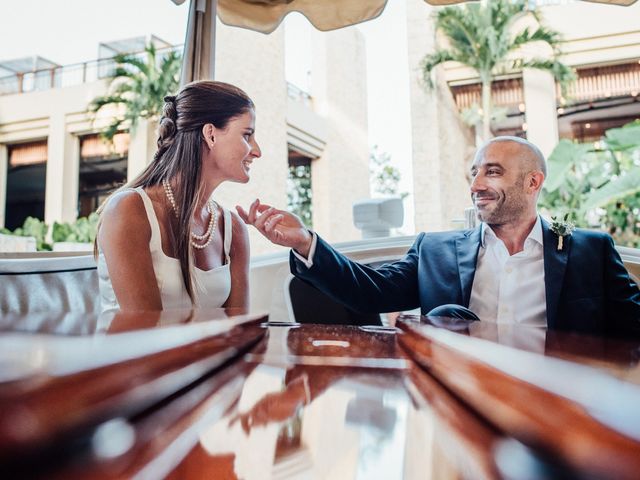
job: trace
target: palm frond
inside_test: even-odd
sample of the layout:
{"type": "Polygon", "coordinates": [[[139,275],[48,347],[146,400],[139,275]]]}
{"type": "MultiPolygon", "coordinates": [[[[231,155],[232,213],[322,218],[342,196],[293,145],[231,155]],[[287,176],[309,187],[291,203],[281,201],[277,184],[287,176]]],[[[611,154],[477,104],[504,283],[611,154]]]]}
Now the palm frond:
{"type": "Polygon", "coordinates": [[[549,71],[559,83],[564,92],[567,86],[577,78],[575,72],[571,67],[556,59],[545,59],[536,58],[529,60],[516,61],[515,64],[517,68],[530,68],[549,71]]]}
{"type": "Polygon", "coordinates": [[[435,67],[448,61],[456,61],[457,59],[450,50],[438,50],[432,54],[425,56],[421,64],[421,68],[423,75],[423,79],[425,83],[429,88],[433,88],[434,85],[431,77],[431,73],[435,67]]]}
{"type": "Polygon", "coordinates": [[[123,69],[128,72],[131,72],[130,66],[136,68],[141,74],[149,76],[149,64],[143,60],[133,55],[128,54],[126,55],[117,55],[114,59],[119,68],[123,69]]]}
{"type": "Polygon", "coordinates": [[[89,108],[91,112],[96,113],[105,106],[110,105],[117,105],[126,104],[130,102],[129,100],[118,95],[105,95],[107,96],[96,97],[90,104],[89,108]]]}

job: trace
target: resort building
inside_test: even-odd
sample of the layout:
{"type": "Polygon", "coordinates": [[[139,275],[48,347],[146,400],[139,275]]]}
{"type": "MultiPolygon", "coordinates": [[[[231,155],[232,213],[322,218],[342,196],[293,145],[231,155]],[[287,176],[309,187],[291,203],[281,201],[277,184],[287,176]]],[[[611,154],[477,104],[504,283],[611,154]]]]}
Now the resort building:
{"type": "MultiPolygon", "coordinates": [[[[640,2],[625,8],[610,5],[585,2],[547,2],[540,10],[545,24],[563,35],[563,61],[576,69],[578,79],[570,88],[565,99],[551,76],[545,72],[527,69],[498,76],[492,87],[494,104],[507,109],[507,117],[491,127],[495,134],[516,135],[526,138],[539,146],[545,155],[549,155],[561,137],[582,142],[597,142],[607,129],[621,126],[640,117],[640,2]]],[[[421,59],[435,48],[436,36],[432,14],[436,10],[420,0],[407,0],[407,28],[411,85],[411,107],[416,231],[452,228],[451,219],[460,218],[462,209],[472,206],[465,177],[472,158],[475,141],[470,129],[463,124],[457,112],[480,102],[480,82],[474,71],[459,64],[448,63],[437,69],[436,76],[437,89],[427,91],[420,80],[419,66],[421,59]]],[[[545,54],[528,50],[528,54],[545,54]]]]}
{"type": "MultiPolygon", "coordinates": [[[[357,29],[348,29],[311,36],[312,66],[309,76],[310,93],[288,83],[285,74],[285,24],[269,35],[223,25],[218,21],[217,37],[216,78],[242,87],[255,102],[257,110],[256,136],[262,150],[262,157],[253,164],[249,185],[222,185],[215,198],[227,208],[248,204],[256,198],[280,207],[287,206],[287,190],[295,180],[289,178],[293,166],[311,173],[311,184],[311,223],[330,241],[360,239],[360,233],[353,225],[351,207],[354,202],[369,197],[369,151],[368,147],[364,40],[357,29]]],[[[111,147],[101,141],[99,131],[110,121],[108,110],[95,118],[87,111],[91,100],[106,93],[109,72],[113,65],[111,58],[117,53],[140,52],[150,40],[159,51],[182,48],[168,45],[158,38],[151,37],[101,44],[99,54],[101,58],[76,65],[60,65],[43,58],[0,61],[0,225],[12,229],[21,226],[27,215],[43,219],[48,224],[70,221],[93,212],[112,190],[141,171],[155,152],[155,126],[154,122],[140,121],[135,131],[117,134],[111,147]]],[[[261,253],[276,248],[251,231],[252,254],[261,253]]]]}

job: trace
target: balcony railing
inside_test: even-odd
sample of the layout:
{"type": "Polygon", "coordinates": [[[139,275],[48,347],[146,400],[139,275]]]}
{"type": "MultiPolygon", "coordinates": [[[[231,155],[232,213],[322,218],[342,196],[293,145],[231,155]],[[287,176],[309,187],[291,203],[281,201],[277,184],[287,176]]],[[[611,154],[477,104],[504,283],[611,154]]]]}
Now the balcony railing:
{"type": "MultiPolygon", "coordinates": [[[[639,97],[640,93],[640,62],[634,62],[625,64],[577,69],[577,80],[568,86],[566,100],[573,102],[586,102],[616,97],[627,96],[639,97]]],[[[511,79],[494,81],[492,85],[492,101],[494,105],[510,108],[516,108],[524,102],[522,78],[511,79]]],[[[466,85],[451,86],[457,107],[461,111],[475,104],[481,105],[481,83],[475,83],[466,85]]],[[[562,98],[561,89],[557,85],[556,92],[559,104],[565,103],[562,98]]]]}
{"type": "MultiPolygon", "coordinates": [[[[492,87],[492,103],[497,106],[512,108],[516,108],[524,102],[522,78],[514,78],[512,79],[498,80],[493,82],[492,87]]],[[[458,108],[461,112],[475,104],[481,105],[481,83],[475,83],[473,84],[455,86],[451,86],[451,90],[458,108]]]]}
{"type": "MultiPolygon", "coordinates": [[[[0,77],[0,95],[25,93],[78,85],[91,82],[110,77],[113,73],[116,63],[113,57],[74,64],[22,73],[16,73],[8,76],[0,77]]],[[[157,51],[159,59],[170,52],[182,50],[182,45],[158,49],[157,51]]],[[[145,52],[137,52],[132,55],[143,57],[145,52]]]]}
{"type": "MultiPolygon", "coordinates": [[[[640,62],[634,62],[632,63],[599,67],[586,68],[577,70],[577,80],[570,85],[567,92],[568,100],[572,102],[582,102],[624,96],[637,96],[640,92],[640,62]]],[[[560,104],[561,94],[559,86],[557,88],[557,94],[560,104]]]]}

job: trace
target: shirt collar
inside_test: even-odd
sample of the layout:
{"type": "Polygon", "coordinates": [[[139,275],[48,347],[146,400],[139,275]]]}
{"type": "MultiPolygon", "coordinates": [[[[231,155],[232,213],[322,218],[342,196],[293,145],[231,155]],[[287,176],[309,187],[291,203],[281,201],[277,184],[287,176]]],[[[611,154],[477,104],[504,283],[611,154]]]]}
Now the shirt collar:
{"type": "MultiPolygon", "coordinates": [[[[529,239],[536,242],[543,246],[543,236],[541,220],[539,215],[538,215],[535,223],[526,240],[525,238],[525,244],[529,239]]],[[[499,240],[495,233],[490,226],[483,222],[481,224],[481,247],[485,249],[486,243],[486,237],[489,236],[494,239],[499,240]]]]}

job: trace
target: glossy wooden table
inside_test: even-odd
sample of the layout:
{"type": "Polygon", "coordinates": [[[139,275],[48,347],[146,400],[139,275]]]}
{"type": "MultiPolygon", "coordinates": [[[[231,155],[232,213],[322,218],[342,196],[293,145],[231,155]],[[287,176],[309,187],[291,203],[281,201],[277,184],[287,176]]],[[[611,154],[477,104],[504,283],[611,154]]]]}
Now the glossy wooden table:
{"type": "Polygon", "coordinates": [[[640,393],[639,343],[595,339],[531,329],[415,317],[400,318],[397,328],[278,324],[261,315],[233,316],[238,312],[170,312],[102,317],[41,315],[0,317],[0,446],[0,468],[12,478],[123,478],[318,479],[636,478],[640,468],[640,415],[636,409],[640,393]]]}

